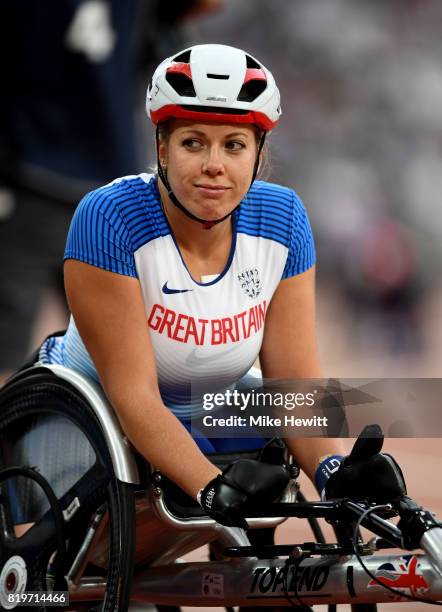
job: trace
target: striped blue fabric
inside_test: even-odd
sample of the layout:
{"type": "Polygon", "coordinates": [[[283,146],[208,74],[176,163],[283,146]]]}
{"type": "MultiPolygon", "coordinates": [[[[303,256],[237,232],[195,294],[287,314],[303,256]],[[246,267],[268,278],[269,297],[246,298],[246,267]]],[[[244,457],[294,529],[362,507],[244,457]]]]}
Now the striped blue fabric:
{"type": "Polygon", "coordinates": [[[314,242],[311,228],[305,208],[301,200],[293,190],[279,185],[259,181],[255,182],[243,201],[236,217],[237,223],[237,231],[253,236],[262,237],[279,242],[288,248],[288,255],[282,278],[284,279],[304,272],[314,265],[316,259],[314,242]]]}
{"type": "Polygon", "coordinates": [[[50,337],[44,342],[39,351],[39,361],[44,364],[55,364],[67,366],[88,376],[98,382],[100,381],[94,364],[86,348],[76,327],[73,317],[71,317],[69,326],[64,336],[50,337]]]}
{"type": "Polygon", "coordinates": [[[136,250],[151,240],[171,233],[162,211],[154,179],[147,183],[142,178],[134,176],[121,179],[87,194],[80,203],[76,210],[69,230],[64,259],[76,259],[118,274],[137,277],[134,256],[136,250]]]}
{"type": "Polygon", "coordinates": [[[64,342],[64,336],[60,336],[56,337],[54,336],[48,338],[43,344],[40,349],[39,356],[39,360],[43,363],[47,363],[64,364],[63,352],[64,342]]]}
{"type": "MultiPolygon", "coordinates": [[[[64,259],[72,258],[119,274],[138,277],[133,254],[142,246],[152,240],[171,233],[161,206],[156,181],[153,176],[148,182],[137,176],[120,179],[86,195],[77,208],[70,227],[64,259]]],[[[236,232],[276,241],[288,248],[288,255],[282,279],[303,273],[315,263],[315,249],[310,225],[304,205],[292,189],[256,180],[235,214],[236,232]]]]}

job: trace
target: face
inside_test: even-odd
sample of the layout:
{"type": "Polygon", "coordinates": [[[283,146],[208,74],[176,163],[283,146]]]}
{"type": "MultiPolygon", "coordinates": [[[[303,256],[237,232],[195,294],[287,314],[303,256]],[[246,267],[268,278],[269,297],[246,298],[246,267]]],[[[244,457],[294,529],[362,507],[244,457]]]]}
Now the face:
{"type": "Polygon", "coordinates": [[[250,125],[203,123],[183,120],[172,120],[170,126],[169,138],[160,144],[159,154],[163,167],[167,165],[167,174],[172,190],[180,202],[195,215],[206,220],[216,220],[228,214],[238,205],[248,190],[251,182],[258,148],[255,128],[250,125]]]}

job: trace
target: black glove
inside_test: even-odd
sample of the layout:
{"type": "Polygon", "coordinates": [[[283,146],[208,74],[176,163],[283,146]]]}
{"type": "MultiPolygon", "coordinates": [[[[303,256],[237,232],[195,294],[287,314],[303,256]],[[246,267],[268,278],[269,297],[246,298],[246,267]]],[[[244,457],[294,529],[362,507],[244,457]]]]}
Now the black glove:
{"type": "Polygon", "coordinates": [[[224,525],[241,527],[247,530],[248,524],[244,518],[248,510],[252,509],[253,505],[260,503],[269,503],[282,494],[289,482],[291,477],[289,470],[282,466],[269,464],[249,459],[239,459],[225,468],[221,475],[210,481],[201,492],[200,503],[202,507],[209,516],[224,525]]]}
{"type": "Polygon", "coordinates": [[[349,456],[345,457],[336,472],[331,475],[325,486],[325,499],[348,497],[357,500],[367,500],[379,503],[386,503],[392,501],[398,497],[406,494],[406,486],[401,469],[393,457],[388,454],[381,453],[384,437],[382,431],[378,425],[366,426],[358,438],[349,456]]]}

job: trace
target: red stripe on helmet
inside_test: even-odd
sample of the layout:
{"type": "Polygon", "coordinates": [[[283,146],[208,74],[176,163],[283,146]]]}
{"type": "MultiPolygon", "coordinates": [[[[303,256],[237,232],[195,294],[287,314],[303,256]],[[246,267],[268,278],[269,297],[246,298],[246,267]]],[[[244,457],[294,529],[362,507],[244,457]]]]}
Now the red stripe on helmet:
{"type": "Polygon", "coordinates": [[[190,79],[192,79],[191,69],[189,63],[179,62],[172,64],[171,66],[167,68],[166,73],[180,73],[185,75],[190,79]]]}
{"type": "Polygon", "coordinates": [[[262,80],[266,81],[267,79],[265,73],[262,69],[251,68],[247,68],[245,76],[243,85],[244,84],[245,84],[252,80],[262,80]]]}
{"type": "Polygon", "coordinates": [[[212,112],[188,110],[179,105],[170,104],[150,113],[151,120],[156,125],[172,118],[176,118],[187,119],[197,121],[211,121],[221,123],[255,124],[266,132],[272,130],[276,125],[278,121],[272,121],[266,114],[255,111],[250,111],[244,114],[227,114],[222,112],[222,108],[217,112],[215,106],[212,112]]]}

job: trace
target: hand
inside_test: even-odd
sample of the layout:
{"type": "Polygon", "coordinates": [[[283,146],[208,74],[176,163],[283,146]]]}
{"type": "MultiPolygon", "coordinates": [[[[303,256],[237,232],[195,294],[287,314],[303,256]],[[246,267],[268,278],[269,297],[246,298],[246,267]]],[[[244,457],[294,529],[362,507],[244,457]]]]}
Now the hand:
{"type": "Polygon", "coordinates": [[[221,475],[210,481],[201,492],[200,503],[202,507],[211,518],[224,525],[241,527],[247,530],[248,524],[244,517],[247,510],[251,510],[253,504],[262,503],[268,503],[279,497],[288,484],[291,476],[289,470],[282,466],[269,464],[249,459],[239,459],[225,468],[221,475]]]}
{"type": "Polygon", "coordinates": [[[382,431],[378,425],[371,425],[364,428],[357,440],[349,456],[344,458],[336,472],[331,475],[325,486],[325,499],[348,497],[354,499],[364,499],[380,503],[386,503],[392,501],[398,497],[406,494],[406,487],[401,468],[392,456],[381,452],[384,437],[382,431]]]}

